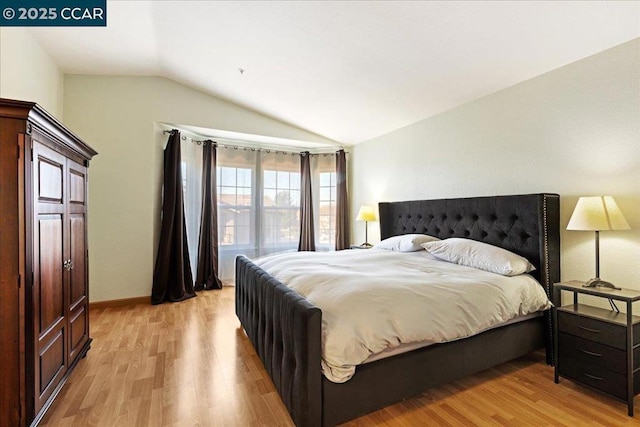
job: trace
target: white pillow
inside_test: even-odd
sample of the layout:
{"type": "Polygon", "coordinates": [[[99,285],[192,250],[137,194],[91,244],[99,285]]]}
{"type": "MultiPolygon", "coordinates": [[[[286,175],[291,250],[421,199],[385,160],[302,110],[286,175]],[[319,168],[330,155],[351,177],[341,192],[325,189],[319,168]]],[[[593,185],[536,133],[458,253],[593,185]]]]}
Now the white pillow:
{"type": "Polygon", "coordinates": [[[408,234],[404,235],[399,235],[388,238],[373,246],[374,248],[402,252],[411,252],[423,250],[422,244],[433,241],[437,241],[441,240],[435,237],[423,234],[408,234]]]}
{"type": "Polygon", "coordinates": [[[461,238],[447,238],[449,239],[433,242],[427,242],[422,245],[428,252],[443,260],[454,263],[480,269],[507,276],[513,276],[533,271],[535,268],[527,259],[504,249],[482,242],[461,238]]]}

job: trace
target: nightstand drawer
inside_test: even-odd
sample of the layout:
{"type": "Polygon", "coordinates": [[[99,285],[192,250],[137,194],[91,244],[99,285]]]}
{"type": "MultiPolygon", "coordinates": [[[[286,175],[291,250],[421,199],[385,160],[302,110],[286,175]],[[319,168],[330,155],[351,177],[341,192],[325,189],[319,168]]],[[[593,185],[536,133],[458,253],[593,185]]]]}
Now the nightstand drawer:
{"type": "Polygon", "coordinates": [[[557,310],[558,330],[564,332],[589,340],[593,341],[623,350],[626,350],[626,328],[623,326],[565,312],[557,310]]]}
{"type": "MultiPolygon", "coordinates": [[[[606,369],[593,364],[580,364],[566,357],[561,353],[559,357],[559,368],[561,368],[561,375],[609,394],[623,400],[627,399],[627,376],[606,369]]],[[[634,377],[634,395],[640,390],[640,375],[636,374],[634,377]]]]}
{"type": "Polygon", "coordinates": [[[565,377],[620,399],[626,401],[628,416],[634,417],[634,398],[640,389],[640,316],[634,314],[634,303],[640,301],[640,290],[585,287],[583,281],[553,283],[554,301],[557,305],[561,300],[561,291],[573,292],[573,304],[553,307],[555,354],[554,382],[558,384],[560,376],[565,377]],[[593,298],[608,299],[611,304],[611,310],[579,302],[580,295],[588,295],[593,298]],[[614,300],[625,304],[626,312],[621,312],[613,307],[614,300]],[[633,390],[627,392],[629,382],[633,390]]]}
{"type": "MultiPolygon", "coordinates": [[[[583,365],[596,364],[604,367],[609,370],[625,375],[627,371],[626,351],[617,349],[592,341],[561,332],[558,337],[558,342],[560,354],[570,363],[578,365],[583,365]]],[[[639,358],[634,357],[635,367],[637,368],[640,364],[639,358]]],[[[640,355],[638,348],[633,356],[640,355]]]]}

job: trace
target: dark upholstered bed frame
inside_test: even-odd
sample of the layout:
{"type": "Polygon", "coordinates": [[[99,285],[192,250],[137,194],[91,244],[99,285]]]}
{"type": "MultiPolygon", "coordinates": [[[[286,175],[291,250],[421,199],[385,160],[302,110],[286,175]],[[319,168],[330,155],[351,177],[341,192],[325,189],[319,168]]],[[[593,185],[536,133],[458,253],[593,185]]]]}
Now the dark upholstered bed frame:
{"type": "MultiPolygon", "coordinates": [[[[328,426],[337,424],[418,394],[430,388],[517,358],[546,346],[548,364],[552,361],[552,335],[550,314],[490,330],[462,340],[429,346],[406,353],[358,366],[355,375],[347,382],[340,384],[330,382],[321,374],[321,310],[265,272],[244,256],[236,258],[236,313],[294,421],[297,426],[328,426]]],[[[555,194],[521,195],[379,203],[381,238],[410,233],[424,233],[442,238],[463,237],[496,245],[526,257],[537,269],[533,273],[551,299],[551,284],[560,280],[559,196],[555,194]]]]}

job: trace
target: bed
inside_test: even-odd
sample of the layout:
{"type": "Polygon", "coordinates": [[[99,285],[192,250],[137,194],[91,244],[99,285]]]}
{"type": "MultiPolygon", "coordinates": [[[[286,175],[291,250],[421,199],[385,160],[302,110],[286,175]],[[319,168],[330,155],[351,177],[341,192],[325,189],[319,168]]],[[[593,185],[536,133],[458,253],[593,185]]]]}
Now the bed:
{"type": "MultiPolygon", "coordinates": [[[[546,348],[548,364],[552,362],[553,346],[550,314],[491,329],[465,339],[425,347],[358,366],[352,378],[344,383],[335,383],[324,377],[321,370],[322,311],[300,295],[283,284],[244,256],[236,258],[236,314],[272,380],[295,424],[299,426],[335,425],[418,394],[430,388],[522,356],[542,348],[546,348]]],[[[551,285],[560,279],[559,240],[559,196],[555,194],[519,195],[379,203],[381,238],[413,233],[428,234],[439,238],[460,237],[487,243],[504,248],[528,259],[537,268],[532,274],[543,287],[547,296],[551,298],[551,285]]]]}

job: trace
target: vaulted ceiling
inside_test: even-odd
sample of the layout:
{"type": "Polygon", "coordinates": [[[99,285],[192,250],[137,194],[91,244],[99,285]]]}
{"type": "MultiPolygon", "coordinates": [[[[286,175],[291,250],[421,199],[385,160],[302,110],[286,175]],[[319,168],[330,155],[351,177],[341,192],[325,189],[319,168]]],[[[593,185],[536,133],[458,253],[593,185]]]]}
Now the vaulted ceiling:
{"type": "Polygon", "coordinates": [[[152,75],[163,76],[344,144],[365,141],[541,74],[640,36],[640,2],[590,1],[414,2],[392,1],[264,1],[248,2],[200,1],[108,1],[107,28],[34,28],[30,30],[66,74],[152,75]]]}

